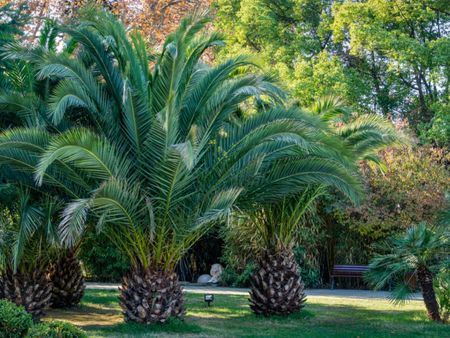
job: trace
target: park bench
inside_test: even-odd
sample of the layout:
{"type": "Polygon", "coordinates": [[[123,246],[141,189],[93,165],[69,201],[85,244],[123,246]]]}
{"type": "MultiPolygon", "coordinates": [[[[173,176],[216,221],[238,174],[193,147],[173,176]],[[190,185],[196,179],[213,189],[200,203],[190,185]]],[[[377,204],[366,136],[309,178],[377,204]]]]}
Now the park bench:
{"type": "Polygon", "coordinates": [[[334,289],[335,285],[335,278],[338,277],[359,278],[362,278],[364,273],[368,270],[368,266],[364,265],[334,265],[331,274],[331,288],[334,289]]]}

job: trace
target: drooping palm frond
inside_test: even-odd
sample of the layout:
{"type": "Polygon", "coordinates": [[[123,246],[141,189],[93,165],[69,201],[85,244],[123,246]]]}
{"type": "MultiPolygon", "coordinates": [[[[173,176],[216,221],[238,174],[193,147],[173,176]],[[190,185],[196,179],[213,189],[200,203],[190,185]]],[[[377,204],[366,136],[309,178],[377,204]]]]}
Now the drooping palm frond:
{"type": "Polygon", "coordinates": [[[389,146],[395,146],[408,143],[408,139],[401,131],[397,130],[391,122],[381,116],[373,114],[367,114],[359,115],[351,114],[351,110],[339,96],[327,96],[318,100],[309,110],[323,121],[328,124],[333,133],[342,138],[346,144],[355,154],[359,160],[367,160],[379,165],[383,165],[377,154],[379,150],[389,146]]]}

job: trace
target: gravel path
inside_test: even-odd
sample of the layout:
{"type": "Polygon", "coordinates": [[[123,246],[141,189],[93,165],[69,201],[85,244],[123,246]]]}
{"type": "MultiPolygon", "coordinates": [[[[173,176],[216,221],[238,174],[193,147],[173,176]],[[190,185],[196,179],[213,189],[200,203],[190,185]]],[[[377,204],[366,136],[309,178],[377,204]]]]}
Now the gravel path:
{"type": "MultiPolygon", "coordinates": [[[[346,289],[307,289],[305,293],[309,296],[318,297],[331,297],[357,299],[389,299],[389,292],[383,291],[360,290],[346,289]]],[[[234,288],[188,284],[183,286],[184,292],[201,294],[206,293],[220,294],[239,295],[248,295],[248,289],[242,288],[234,288]]],[[[100,283],[86,283],[86,289],[107,290],[117,290],[120,284],[100,283]]],[[[412,300],[421,300],[422,298],[421,294],[417,293],[412,296],[412,300]]]]}

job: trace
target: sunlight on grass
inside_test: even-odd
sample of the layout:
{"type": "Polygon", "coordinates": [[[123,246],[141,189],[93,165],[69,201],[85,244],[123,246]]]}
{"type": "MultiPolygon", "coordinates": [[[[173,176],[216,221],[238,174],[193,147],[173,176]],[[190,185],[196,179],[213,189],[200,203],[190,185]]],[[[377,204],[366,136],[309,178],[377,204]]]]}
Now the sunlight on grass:
{"type": "Polygon", "coordinates": [[[307,306],[300,312],[287,317],[274,317],[268,318],[254,315],[249,309],[247,296],[239,295],[216,295],[214,302],[210,308],[204,302],[201,294],[186,294],[187,313],[184,321],[174,320],[164,325],[144,325],[124,323],[118,302],[118,291],[87,290],[81,306],[68,311],[50,310],[49,318],[69,321],[85,329],[91,337],[172,337],[176,336],[215,337],[220,336],[235,337],[325,337],[330,338],[337,337],[405,337],[449,337],[447,326],[433,323],[427,319],[422,301],[412,301],[402,306],[397,306],[385,300],[371,299],[350,299],[334,297],[308,297],[307,306]]]}

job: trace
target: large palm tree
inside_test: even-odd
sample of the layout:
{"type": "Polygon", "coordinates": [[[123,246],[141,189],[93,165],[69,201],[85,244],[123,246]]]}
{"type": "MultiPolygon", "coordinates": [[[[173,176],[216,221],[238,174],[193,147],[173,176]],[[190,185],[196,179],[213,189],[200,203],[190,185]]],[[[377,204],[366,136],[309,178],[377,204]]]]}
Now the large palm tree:
{"type": "Polygon", "coordinates": [[[267,76],[249,73],[253,63],[247,57],[237,57],[211,67],[200,61],[205,49],[222,43],[219,34],[200,34],[208,19],[194,15],[183,20],[178,30],[170,35],[153,63],[139,34],[128,35],[122,25],[108,14],[96,12],[78,26],[65,31],[77,45],[77,57],[49,54],[40,67],[39,79],[60,80],[51,98],[51,119],[56,124],[65,119],[74,121],[79,125],[55,137],[42,130],[31,129],[11,130],[0,136],[0,160],[21,172],[35,171],[38,184],[56,186],[74,199],[64,210],[60,233],[68,246],[75,244],[89,222],[95,222],[97,230],[105,232],[114,244],[130,258],[131,267],[122,284],[120,301],[126,320],[146,323],[165,322],[170,316],[179,317],[184,313],[182,294],[174,269],[180,258],[212,225],[228,216],[233,207],[250,208],[254,203],[276,201],[299,191],[304,184],[318,182],[336,187],[354,199],[358,194],[358,180],[345,148],[338,139],[323,132],[326,128],[320,120],[295,108],[270,108],[253,117],[242,120],[236,118],[241,108],[250,104],[254,99],[265,101],[265,106],[279,103],[283,94],[267,76]]]}
{"type": "MultiPolygon", "coordinates": [[[[59,132],[68,127],[67,121],[57,124],[52,123],[48,115],[48,99],[57,82],[47,79],[37,80],[36,75],[40,62],[47,55],[56,53],[56,39],[59,33],[58,27],[54,21],[47,20],[41,31],[38,45],[32,48],[22,46],[19,41],[12,40],[2,46],[1,58],[10,66],[4,69],[4,75],[9,84],[0,91],[0,109],[1,113],[0,128],[7,130],[19,126],[45,130],[51,133],[59,132]]],[[[55,261],[51,265],[50,279],[53,285],[52,306],[57,307],[66,307],[78,304],[84,291],[84,280],[79,262],[76,257],[76,250],[68,250],[59,246],[58,255],[54,257],[55,261]]],[[[41,199],[46,196],[57,196],[62,200],[66,199],[66,193],[53,187],[38,187],[34,184],[31,169],[26,172],[19,174],[7,165],[0,169],[0,178],[9,185],[14,184],[26,185],[34,191],[33,198],[41,199]]],[[[68,53],[71,48],[64,48],[63,52],[68,53]]]]}
{"type": "Polygon", "coordinates": [[[392,294],[394,301],[401,301],[406,299],[414,291],[411,287],[410,278],[417,278],[422,291],[423,298],[429,317],[435,321],[441,321],[441,318],[433,284],[433,279],[435,274],[441,266],[448,266],[449,262],[450,235],[448,229],[443,227],[439,228],[428,226],[424,223],[410,227],[403,236],[393,239],[386,248],[387,253],[376,257],[370,262],[368,272],[365,277],[375,288],[380,289],[390,283],[394,283],[392,294]]]}

